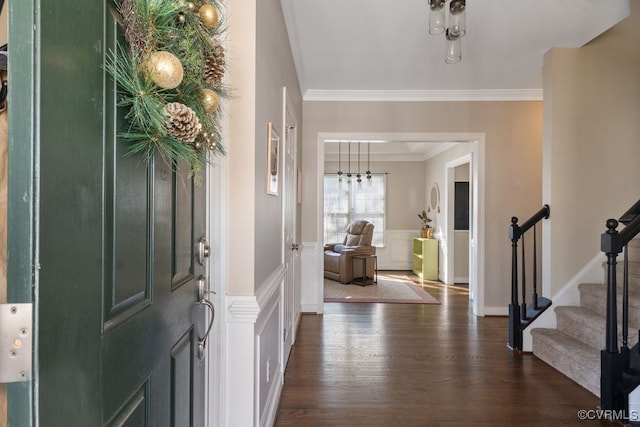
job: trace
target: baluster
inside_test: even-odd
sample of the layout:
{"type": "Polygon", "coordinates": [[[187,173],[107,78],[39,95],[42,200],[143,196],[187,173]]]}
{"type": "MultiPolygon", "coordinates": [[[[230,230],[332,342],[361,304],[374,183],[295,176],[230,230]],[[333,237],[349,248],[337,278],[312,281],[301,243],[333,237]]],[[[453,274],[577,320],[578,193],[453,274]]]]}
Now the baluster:
{"type": "Polygon", "coordinates": [[[521,269],[522,277],[522,295],[521,312],[521,316],[522,320],[528,320],[526,309],[527,309],[526,298],[526,267],[525,244],[525,235],[523,234],[521,238],[522,265],[521,269]]]}
{"type": "Polygon", "coordinates": [[[629,290],[628,275],[628,245],[625,244],[623,254],[623,283],[622,306],[622,341],[621,352],[625,368],[629,368],[629,358],[628,335],[628,294],[629,290]]]}
{"type": "Polygon", "coordinates": [[[532,301],[534,310],[538,310],[538,305],[537,282],[537,242],[536,229],[536,225],[534,225],[533,230],[533,284],[532,301]]]}

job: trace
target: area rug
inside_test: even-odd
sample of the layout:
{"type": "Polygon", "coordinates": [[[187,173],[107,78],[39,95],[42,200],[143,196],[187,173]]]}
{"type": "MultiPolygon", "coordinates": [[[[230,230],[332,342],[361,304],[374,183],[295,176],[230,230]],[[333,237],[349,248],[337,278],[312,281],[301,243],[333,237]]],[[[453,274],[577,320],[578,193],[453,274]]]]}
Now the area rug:
{"type": "Polygon", "coordinates": [[[325,302],[384,303],[425,304],[441,304],[438,300],[424,290],[418,285],[410,281],[386,276],[378,276],[378,283],[365,286],[350,284],[343,285],[339,282],[327,279],[324,279],[324,284],[325,302]]]}

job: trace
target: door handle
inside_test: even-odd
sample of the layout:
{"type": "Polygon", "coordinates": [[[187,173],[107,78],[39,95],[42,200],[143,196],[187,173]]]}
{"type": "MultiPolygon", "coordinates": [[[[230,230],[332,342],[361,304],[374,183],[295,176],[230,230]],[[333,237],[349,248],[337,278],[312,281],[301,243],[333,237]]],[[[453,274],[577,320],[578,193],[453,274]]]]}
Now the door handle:
{"type": "Polygon", "coordinates": [[[214,306],[212,302],[206,298],[206,293],[211,293],[215,294],[215,292],[207,290],[206,279],[205,275],[200,275],[198,279],[198,300],[195,304],[207,306],[210,311],[211,316],[209,324],[203,337],[198,339],[198,358],[202,361],[204,358],[206,345],[208,337],[213,325],[215,317],[215,310],[214,306]]]}
{"type": "Polygon", "coordinates": [[[201,237],[201,238],[198,243],[198,261],[200,265],[204,265],[205,263],[206,258],[209,258],[210,254],[210,247],[205,237],[201,237]]]}
{"type": "Polygon", "coordinates": [[[295,243],[293,244],[292,245],[291,250],[294,251],[300,250],[299,249],[299,244],[295,243]]]}

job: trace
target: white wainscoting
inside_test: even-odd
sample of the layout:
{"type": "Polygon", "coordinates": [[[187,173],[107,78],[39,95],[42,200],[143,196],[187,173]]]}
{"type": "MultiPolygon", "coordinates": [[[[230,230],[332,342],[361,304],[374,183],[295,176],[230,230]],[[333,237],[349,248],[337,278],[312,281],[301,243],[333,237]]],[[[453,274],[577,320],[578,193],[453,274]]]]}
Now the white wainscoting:
{"type": "Polygon", "coordinates": [[[413,237],[419,237],[419,232],[415,230],[387,230],[385,233],[385,246],[377,248],[376,252],[378,259],[378,270],[412,270],[413,237]]]}
{"type": "Polygon", "coordinates": [[[323,292],[322,253],[324,246],[316,242],[302,242],[301,267],[301,299],[300,304],[301,308],[301,312],[310,313],[322,313],[323,309],[323,292]]]}
{"type": "Polygon", "coordinates": [[[226,425],[231,427],[260,426],[269,426],[274,422],[282,385],[280,364],[281,356],[281,345],[283,330],[280,317],[281,291],[284,279],[284,269],[280,265],[259,287],[255,296],[227,296],[226,349],[226,402],[225,415],[226,425]]]}

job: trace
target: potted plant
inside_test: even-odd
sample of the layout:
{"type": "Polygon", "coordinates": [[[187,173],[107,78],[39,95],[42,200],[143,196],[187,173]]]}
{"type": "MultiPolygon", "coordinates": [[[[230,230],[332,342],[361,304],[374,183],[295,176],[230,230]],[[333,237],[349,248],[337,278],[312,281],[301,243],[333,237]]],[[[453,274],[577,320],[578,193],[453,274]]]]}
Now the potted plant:
{"type": "Polygon", "coordinates": [[[433,229],[429,223],[432,221],[428,216],[426,211],[424,209],[422,212],[418,214],[418,216],[422,222],[421,235],[421,237],[426,238],[432,238],[433,234],[433,229]]]}

